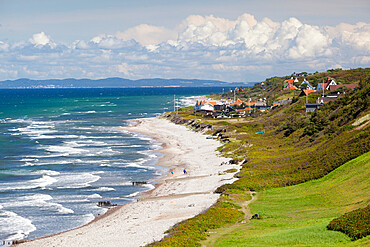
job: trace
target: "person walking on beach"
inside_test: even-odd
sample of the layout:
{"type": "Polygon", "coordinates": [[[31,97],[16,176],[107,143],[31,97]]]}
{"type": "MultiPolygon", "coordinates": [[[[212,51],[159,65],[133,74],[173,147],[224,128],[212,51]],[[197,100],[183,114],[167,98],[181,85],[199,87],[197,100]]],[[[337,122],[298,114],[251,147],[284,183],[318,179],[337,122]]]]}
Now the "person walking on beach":
{"type": "Polygon", "coordinates": [[[187,172],[185,168],[183,171],[184,174],[187,174],[187,172]]]}
{"type": "Polygon", "coordinates": [[[174,175],[174,170],[173,171],[172,169],[171,174],[174,175]]]}

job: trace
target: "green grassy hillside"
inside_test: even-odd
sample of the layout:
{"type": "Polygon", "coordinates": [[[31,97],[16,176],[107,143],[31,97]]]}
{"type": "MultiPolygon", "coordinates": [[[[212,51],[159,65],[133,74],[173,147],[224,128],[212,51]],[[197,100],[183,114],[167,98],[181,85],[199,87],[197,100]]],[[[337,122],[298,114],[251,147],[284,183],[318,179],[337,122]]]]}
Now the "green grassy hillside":
{"type": "Polygon", "coordinates": [[[346,235],[339,232],[327,230],[326,227],[332,219],[352,210],[365,207],[370,203],[370,185],[369,181],[370,173],[370,152],[363,155],[347,163],[320,179],[289,187],[271,189],[257,193],[258,200],[254,201],[250,206],[252,213],[258,213],[264,218],[261,220],[252,220],[250,224],[240,224],[224,235],[220,229],[220,234],[216,234],[203,244],[207,246],[366,246],[370,246],[370,236],[360,240],[353,241],[346,235]]]}

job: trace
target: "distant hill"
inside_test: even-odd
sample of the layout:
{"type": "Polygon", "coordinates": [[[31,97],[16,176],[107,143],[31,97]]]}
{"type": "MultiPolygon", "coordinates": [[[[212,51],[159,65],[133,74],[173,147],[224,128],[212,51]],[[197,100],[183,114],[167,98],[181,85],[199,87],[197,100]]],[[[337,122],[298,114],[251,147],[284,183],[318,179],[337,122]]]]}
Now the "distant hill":
{"type": "Polygon", "coordinates": [[[159,78],[145,79],[133,80],[115,77],[113,78],[99,79],[95,80],[87,79],[75,79],[73,78],[63,79],[33,80],[25,78],[13,80],[0,81],[0,88],[4,89],[7,88],[124,88],[147,87],[222,87],[241,86],[248,87],[248,85],[254,85],[254,83],[232,82],[227,82],[215,80],[182,79],[163,79],[159,78]]]}

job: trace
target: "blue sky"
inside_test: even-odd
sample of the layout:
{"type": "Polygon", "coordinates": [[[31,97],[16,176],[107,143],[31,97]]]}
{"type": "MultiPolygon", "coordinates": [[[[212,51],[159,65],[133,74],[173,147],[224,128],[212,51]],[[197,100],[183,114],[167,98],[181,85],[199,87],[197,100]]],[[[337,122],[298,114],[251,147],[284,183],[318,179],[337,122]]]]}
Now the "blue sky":
{"type": "Polygon", "coordinates": [[[24,77],[35,79],[60,78],[74,77],[79,78],[102,78],[116,76],[134,79],[151,77],[215,79],[230,81],[258,81],[270,76],[288,74],[294,72],[324,70],[336,67],[348,68],[369,67],[370,61],[370,1],[364,0],[342,1],[330,1],[314,0],[309,1],[279,0],[262,1],[252,0],[209,0],[201,1],[189,0],[185,1],[155,0],[117,1],[69,0],[0,0],[0,80],[13,79],[24,77]]]}

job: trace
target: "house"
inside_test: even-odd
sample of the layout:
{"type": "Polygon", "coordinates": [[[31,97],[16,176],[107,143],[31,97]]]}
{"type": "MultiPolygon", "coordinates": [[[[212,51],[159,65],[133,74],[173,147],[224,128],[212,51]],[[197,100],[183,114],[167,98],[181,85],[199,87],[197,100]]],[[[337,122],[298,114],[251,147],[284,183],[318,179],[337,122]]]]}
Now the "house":
{"type": "Polygon", "coordinates": [[[339,97],[337,95],[335,96],[329,96],[319,97],[316,101],[317,104],[325,104],[335,100],[339,97]]]}
{"type": "Polygon", "coordinates": [[[254,107],[256,103],[257,102],[244,102],[244,106],[245,105],[249,107],[254,107]]]}
{"type": "Polygon", "coordinates": [[[324,104],[319,104],[315,103],[317,104],[305,104],[305,111],[306,113],[310,112],[314,112],[314,111],[319,108],[324,104]]]}
{"type": "Polygon", "coordinates": [[[230,104],[230,106],[240,106],[242,104],[244,104],[242,103],[244,102],[239,99],[236,100],[236,101],[230,104]]]}
{"type": "Polygon", "coordinates": [[[337,85],[337,83],[332,78],[328,77],[323,83],[319,83],[317,89],[315,90],[320,91],[324,90],[322,89],[329,90],[329,87],[333,85],[337,85]]]}
{"type": "Polygon", "coordinates": [[[284,81],[283,84],[283,90],[287,90],[290,89],[295,90],[299,89],[295,86],[294,87],[294,83],[298,82],[298,81],[297,77],[296,79],[293,79],[293,76],[292,78],[284,81]]]}
{"type": "Polygon", "coordinates": [[[271,107],[272,106],[268,106],[265,101],[257,101],[254,105],[254,107],[256,110],[263,111],[269,110],[271,107]]]}
{"type": "Polygon", "coordinates": [[[207,112],[213,112],[215,107],[214,107],[216,104],[216,102],[199,101],[197,101],[195,106],[194,107],[194,112],[204,111],[207,112]]]}
{"type": "Polygon", "coordinates": [[[344,87],[349,88],[347,89],[352,89],[352,90],[360,86],[357,84],[341,84],[339,85],[329,85],[329,89],[330,91],[334,91],[339,88],[344,87]]]}
{"type": "Polygon", "coordinates": [[[238,112],[245,115],[246,114],[250,114],[254,109],[250,107],[246,106],[248,107],[246,107],[243,109],[236,110],[238,111],[238,112]]]}
{"type": "Polygon", "coordinates": [[[301,86],[300,84],[301,88],[306,85],[306,89],[309,90],[315,90],[315,89],[305,78],[304,80],[301,84],[301,86]]]}
{"type": "Polygon", "coordinates": [[[300,97],[309,95],[311,93],[316,92],[316,90],[302,90],[300,96],[299,94],[300,97]]]}
{"type": "Polygon", "coordinates": [[[226,104],[217,104],[215,105],[214,106],[214,111],[218,113],[219,113],[223,112],[228,113],[236,110],[234,109],[230,106],[226,104]]]}
{"type": "Polygon", "coordinates": [[[319,91],[323,91],[323,89],[329,90],[327,89],[328,87],[328,83],[318,83],[317,89],[315,90],[319,91]]]}

